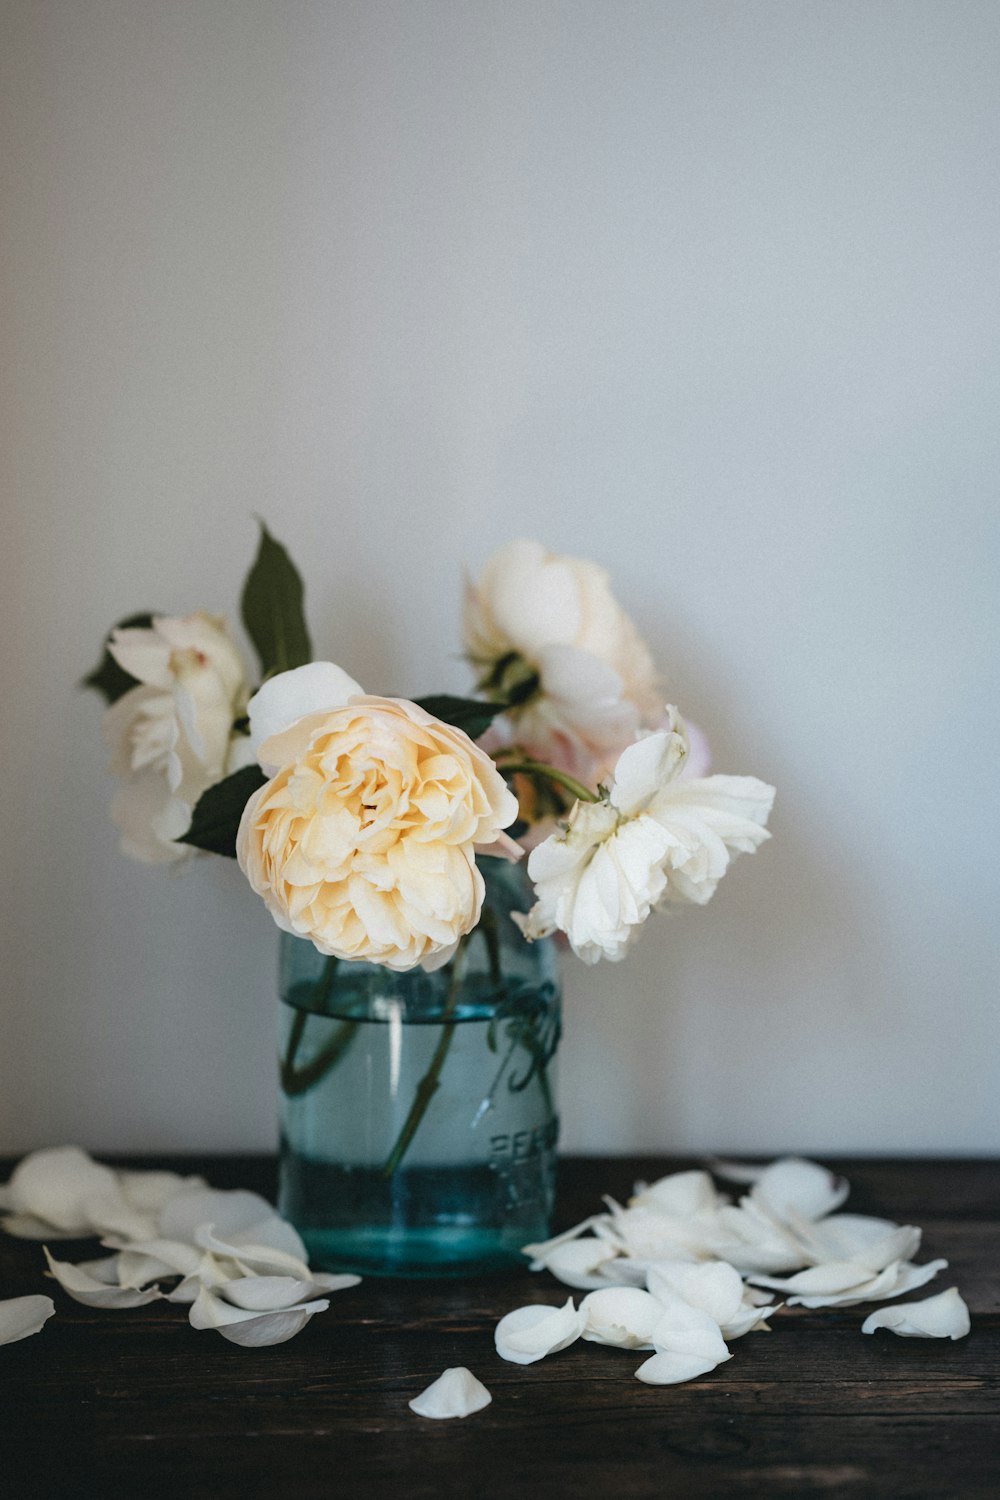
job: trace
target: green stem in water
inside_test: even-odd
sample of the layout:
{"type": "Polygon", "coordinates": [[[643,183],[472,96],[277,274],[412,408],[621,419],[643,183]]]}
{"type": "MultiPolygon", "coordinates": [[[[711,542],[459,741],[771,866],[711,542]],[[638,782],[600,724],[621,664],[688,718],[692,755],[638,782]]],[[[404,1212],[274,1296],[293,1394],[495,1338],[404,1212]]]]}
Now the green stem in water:
{"type": "Polygon", "coordinates": [[[469,940],[468,935],[461,940],[450,967],[450,982],[442,1012],[443,1026],[428,1069],[418,1083],[410,1109],[402,1128],[382,1169],[382,1177],[391,1178],[402,1161],[440,1083],[440,1075],[452,1043],[457,1023],[451,1019],[457,1005],[465,957],[469,940]]]}
{"type": "Polygon", "coordinates": [[[567,773],[542,763],[528,760],[514,762],[498,761],[498,769],[505,773],[521,773],[534,776],[541,776],[563,787],[580,801],[593,803],[600,801],[600,794],[590,789],[567,773]]]}
{"type": "Polygon", "coordinates": [[[295,1068],[295,1059],[304,1036],[305,1029],[310,1015],[323,1012],[333,986],[338,960],[331,956],[327,960],[310,999],[309,1009],[296,1009],[289,1035],[285,1055],[280,1061],[280,1081],[283,1092],[289,1097],[296,1097],[306,1092],[323,1078],[336,1063],[356,1034],[359,1022],[351,1020],[343,1020],[330,1039],[309,1063],[301,1068],[295,1068]]]}

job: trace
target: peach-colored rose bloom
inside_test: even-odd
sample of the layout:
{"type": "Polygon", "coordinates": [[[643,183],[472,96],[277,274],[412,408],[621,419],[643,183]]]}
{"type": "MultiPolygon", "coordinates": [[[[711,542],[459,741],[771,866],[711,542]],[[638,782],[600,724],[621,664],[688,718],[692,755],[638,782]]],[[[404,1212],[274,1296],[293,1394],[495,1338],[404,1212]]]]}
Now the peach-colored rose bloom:
{"type": "Polygon", "coordinates": [[[321,952],[349,960],[365,960],[398,970],[444,964],[479,919],[484,891],[474,854],[500,841],[514,848],[500,831],[517,817],[517,803],[490,759],[463,732],[440,721],[409,701],[357,695],[349,703],[309,713],[263,741],[257,753],[264,768],[279,767],[271,780],[248,800],[240,825],[236,848],[240,866],[282,929],[310,939],[321,952]]]}

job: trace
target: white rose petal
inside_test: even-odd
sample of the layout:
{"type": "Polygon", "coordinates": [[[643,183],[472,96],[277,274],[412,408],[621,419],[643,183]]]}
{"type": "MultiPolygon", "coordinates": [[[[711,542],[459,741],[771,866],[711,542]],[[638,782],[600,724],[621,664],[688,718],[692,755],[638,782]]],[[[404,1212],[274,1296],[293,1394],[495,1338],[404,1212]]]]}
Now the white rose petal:
{"type": "Polygon", "coordinates": [[[495,1332],[495,1345],[499,1356],[511,1362],[526,1365],[566,1348],[580,1337],[584,1322],[582,1309],[576,1310],[571,1297],[561,1308],[544,1305],[530,1305],[519,1308],[504,1316],[497,1325],[495,1332]]]}
{"type": "Polygon", "coordinates": [[[532,1269],[545,1269],[566,1285],[579,1290],[597,1289],[607,1286],[609,1279],[615,1280],[613,1263],[621,1258],[617,1249],[599,1238],[587,1236],[553,1247],[544,1259],[533,1262],[532,1269]]]}
{"type": "Polygon", "coordinates": [[[647,1291],[631,1287],[615,1287],[589,1293],[581,1302],[580,1311],[586,1317],[582,1335],[585,1340],[622,1348],[637,1349],[653,1347],[652,1338],[653,1329],[663,1320],[664,1308],[661,1302],[647,1291]]]}
{"type": "Polygon", "coordinates": [[[262,1312],[240,1309],[203,1286],[191,1307],[189,1315],[191,1326],[198,1330],[214,1329],[231,1342],[248,1347],[272,1346],[287,1341],[298,1333],[315,1313],[328,1309],[330,1303],[325,1299],[309,1301],[275,1311],[262,1312]]]}
{"type": "Polygon", "coordinates": [[[89,1205],[94,1201],[113,1200],[121,1194],[114,1173],[108,1168],[97,1163],[77,1146],[38,1149],[24,1157],[15,1169],[7,1186],[7,1199],[12,1209],[50,1225],[65,1235],[85,1236],[93,1232],[95,1225],[89,1205]]]}
{"type": "Polygon", "coordinates": [[[862,1334],[873,1334],[877,1328],[885,1328],[900,1336],[958,1339],[968,1335],[971,1325],[968,1308],[955,1286],[944,1292],[918,1302],[882,1308],[872,1313],[862,1325],[862,1334]]]}
{"type": "Polygon", "coordinates": [[[813,1309],[831,1306],[851,1306],[864,1301],[878,1301],[902,1295],[923,1285],[949,1264],[941,1258],[921,1266],[905,1262],[893,1263],[873,1276],[867,1267],[840,1262],[810,1268],[784,1280],[758,1275],[750,1277],[755,1283],[793,1294],[788,1297],[788,1306],[802,1306],[813,1309]]]}
{"type": "Polygon", "coordinates": [[[849,1260],[876,1273],[894,1261],[909,1260],[918,1252],[922,1237],[920,1229],[914,1226],[899,1226],[891,1221],[867,1216],[839,1214],[810,1223],[797,1223],[794,1229],[809,1257],[817,1263],[835,1260],[849,1260]]]}
{"type": "Polygon", "coordinates": [[[749,1196],[754,1204],[780,1221],[787,1222],[792,1216],[806,1220],[817,1220],[833,1212],[848,1197],[849,1185],[845,1179],[810,1161],[792,1157],[780,1159],[766,1168],[754,1184],[749,1196]]]}
{"type": "MultiPolygon", "coordinates": [[[[331,662],[316,661],[270,677],[250,700],[248,707],[250,723],[250,743],[255,755],[265,740],[286,730],[296,721],[312,713],[344,705],[355,695],[363,695],[364,689],[339,666],[331,662]]],[[[263,765],[264,771],[271,775],[278,769],[277,765],[263,765]]]]}
{"type": "Polygon", "coordinates": [[[177,1194],[166,1204],[160,1219],[160,1237],[198,1244],[197,1232],[211,1225],[219,1238],[231,1242],[234,1246],[246,1243],[269,1246],[283,1254],[305,1259],[304,1245],[294,1228],[279,1217],[271,1204],[258,1194],[245,1190],[190,1189],[177,1194]]]}
{"type": "MultiPolygon", "coordinates": [[[[659,1351],[639,1366],[635,1373],[636,1377],[645,1383],[660,1385],[682,1383],[709,1372],[722,1362],[710,1356],[673,1351],[659,1351]]],[[[727,1353],[726,1358],[732,1357],[727,1353]]]]}
{"type": "Polygon", "coordinates": [[[281,1276],[244,1276],[217,1284],[216,1293],[237,1307],[252,1311],[281,1310],[313,1299],[324,1292],[343,1289],[360,1281],[356,1276],[327,1277],[305,1280],[281,1276]]]}
{"type": "Polygon", "coordinates": [[[418,1396],[407,1404],[418,1415],[437,1420],[463,1418],[486,1407],[492,1400],[491,1394],[466,1367],[454,1367],[448,1369],[418,1396]]]}
{"type": "Polygon", "coordinates": [[[672,1216],[693,1216],[711,1213],[729,1201],[717,1192],[709,1174],[698,1169],[670,1174],[649,1185],[636,1185],[635,1195],[629,1200],[629,1207],[648,1207],[672,1216]]]}
{"type": "Polygon", "coordinates": [[[55,1307],[52,1299],[46,1296],[33,1294],[0,1301],[0,1345],[13,1343],[39,1332],[47,1320],[55,1314],[55,1307]]]}
{"type": "Polygon", "coordinates": [[[65,1292],[76,1301],[90,1307],[109,1309],[135,1308],[160,1299],[162,1295],[156,1286],[145,1290],[110,1285],[90,1274],[80,1266],[54,1260],[47,1248],[43,1247],[50,1271],[65,1292]]]}
{"type": "Polygon", "coordinates": [[[719,1326],[735,1320],[743,1304],[743,1281],[738,1271],[728,1263],[718,1261],[698,1264],[675,1262],[656,1262],[648,1268],[646,1285],[651,1294],[662,1300],[678,1297],[691,1306],[703,1310],[719,1326]]]}

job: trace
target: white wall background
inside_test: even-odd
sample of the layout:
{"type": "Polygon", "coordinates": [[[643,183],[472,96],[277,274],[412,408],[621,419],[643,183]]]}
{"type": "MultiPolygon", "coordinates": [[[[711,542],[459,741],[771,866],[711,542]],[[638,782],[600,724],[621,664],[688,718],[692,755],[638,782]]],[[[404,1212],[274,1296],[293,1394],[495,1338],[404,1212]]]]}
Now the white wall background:
{"type": "Polygon", "coordinates": [[[655,922],[623,966],[566,967],[565,1142],[571,1148],[979,1152],[1000,1148],[997,952],[997,575],[1000,10],[994,0],[15,0],[2,6],[4,264],[2,874],[4,889],[0,1149],[76,1140],[95,1149],[272,1146],[275,929],[234,869],[206,861],[176,877],[132,865],[116,853],[96,698],[75,691],[109,622],[136,608],[234,610],[262,512],[303,565],[315,642],[377,692],[463,689],[457,654],[459,574],[517,533],[604,561],[664,666],[672,695],[712,736],[718,769],[759,774],[780,788],[772,844],[736,867],[710,908],[655,922]]]}

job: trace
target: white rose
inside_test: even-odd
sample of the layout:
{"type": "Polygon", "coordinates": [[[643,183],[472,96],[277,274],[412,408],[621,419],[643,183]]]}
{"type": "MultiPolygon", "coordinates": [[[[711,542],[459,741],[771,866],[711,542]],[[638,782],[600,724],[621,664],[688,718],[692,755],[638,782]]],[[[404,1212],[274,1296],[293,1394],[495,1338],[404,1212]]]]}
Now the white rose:
{"type": "Polygon", "coordinates": [[[688,754],[687,737],[675,710],[670,709],[670,728],[637,740],[619,756],[609,794],[595,803],[577,802],[564,826],[531,851],[527,870],[536,888],[537,902],[525,917],[515,916],[529,940],[560,930],[566,934],[573,949],[585,962],[621,959],[643,922],[658,905],[671,900],[705,904],[711,897],[736,852],[751,852],[770,836],[765,829],[775,790],[753,777],[714,776],[687,779],[681,774],[688,754]]]}
{"type": "Polygon", "coordinates": [[[270,680],[249,705],[254,739],[267,726],[257,757],[273,778],[247,801],[236,840],[239,865],[282,929],[310,939],[320,951],[350,960],[365,960],[398,970],[439,967],[478,922],[485,888],[474,855],[512,842],[499,832],[517,817],[517,803],[490,758],[465,735],[407,700],[376,698],[352,691],[358,685],[334,665],[316,663],[270,680]]]}
{"type": "Polygon", "coordinates": [[[661,709],[656,673],[648,650],[635,627],[612,595],[606,571],[591,561],[552,554],[536,541],[514,540],[493,556],[477,582],[465,585],[464,632],[467,651],[479,671],[482,688],[502,698],[537,679],[537,689],[511,711],[516,739],[533,753],[589,780],[661,709]]]}
{"type": "Polygon", "coordinates": [[[247,736],[233,734],[233,721],[244,712],[249,689],[242,661],[221,619],[199,611],[187,617],[155,616],[151,628],[122,628],[112,633],[108,648],[115,661],[139,683],[120,697],[104,714],[104,735],[112,751],[112,771],[124,781],[112,804],[112,818],[121,831],[123,852],[149,863],[176,862],[194,851],[174,841],[188,829],[195,804],[207,788],[252,759],[247,736]]]}

